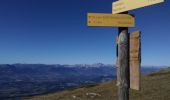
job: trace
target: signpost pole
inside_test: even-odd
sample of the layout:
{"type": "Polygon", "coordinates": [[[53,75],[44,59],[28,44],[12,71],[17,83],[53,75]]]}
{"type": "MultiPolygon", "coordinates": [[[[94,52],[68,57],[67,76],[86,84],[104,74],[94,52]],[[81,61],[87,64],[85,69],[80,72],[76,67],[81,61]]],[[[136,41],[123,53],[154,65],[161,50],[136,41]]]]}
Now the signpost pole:
{"type": "Polygon", "coordinates": [[[88,15],[88,26],[105,26],[118,27],[118,37],[116,43],[117,41],[117,59],[116,63],[117,71],[117,76],[118,96],[118,100],[129,100],[129,89],[130,87],[133,89],[139,90],[140,88],[140,63],[141,57],[140,59],[141,53],[140,48],[140,33],[138,32],[132,33],[129,37],[128,28],[129,27],[133,27],[135,23],[134,18],[134,17],[128,15],[128,10],[131,10],[143,7],[148,6],[159,3],[164,2],[164,0],[145,0],[141,2],[137,0],[119,0],[117,1],[112,3],[112,14],[108,14],[90,13],[88,15]],[[117,14],[117,13],[121,13],[122,14],[117,14]],[[131,80],[131,84],[130,86],[130,82],[131,80]],[[137,73],[132,73],[135,72],[137,73]],[[131,66],[131,70],[130,69],[131,66]]]}
{"type": "MultiPolygon", "coordinates": [[[[129,100],[129,81],[130,83],[129,78],[129,39],[128,28],[126,27],[119,27],[118,30],[119,34],[118,32],[118,39],[117,54],[118,54],[117,57],[117,78],[118,94],[118,100],[129,100]]],[[[126,14],[129,12],[125,12],[126,14]]]]}

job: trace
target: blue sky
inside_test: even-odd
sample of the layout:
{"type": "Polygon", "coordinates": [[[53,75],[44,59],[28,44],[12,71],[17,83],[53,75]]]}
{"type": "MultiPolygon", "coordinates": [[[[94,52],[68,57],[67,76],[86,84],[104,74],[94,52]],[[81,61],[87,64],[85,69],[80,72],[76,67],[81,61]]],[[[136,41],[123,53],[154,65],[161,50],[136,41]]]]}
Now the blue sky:
{"type": "MultiPolygon", "coordinates": [[[[0,63],[2,64],[6,63],[10,64],[15,63],[33,63],[56,64],[74,64],[87,63],[85,64],[99,63],[114,64],[116,57],[115,55],[116,51],[115,47],[116,47],[115,39],[117,34],[117,28],[105,27],[87,27],[87,16],[86,16],[88,12],[105,13],[111,13],[112,5],[113,0],[1,0],[0,3],[0,63]]],[[[136,27],[129,30],[131,32],[139,30],[142,32],[142,65],[170,65],[170,24],[169,26],[170,18],[170,1],[166,0],[165,3],[155,5],[143,8],[130,11],[131,14],[135,14],[136,18],[136,27]]]]}

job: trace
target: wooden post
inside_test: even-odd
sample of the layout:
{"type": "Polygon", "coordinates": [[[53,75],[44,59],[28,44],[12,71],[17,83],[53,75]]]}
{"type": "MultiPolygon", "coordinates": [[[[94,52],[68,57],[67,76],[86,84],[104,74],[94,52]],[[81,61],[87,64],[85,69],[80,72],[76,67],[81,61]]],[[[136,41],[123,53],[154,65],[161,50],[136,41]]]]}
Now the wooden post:
{"type": "MultiPolygon", "coordinates": [[[[129,78],[129,39],[128,28],[126,27],[119,27],[118,30],[119,31],[118,36],[117,54],[117,60],[116,65],[117,63],[116,67],[117,65],[117,78],[118,94],[118,100],[129,100],[129,81],[130,83],[129,78]]],[[[127,15],[127,12],[126,13],[127,15]]]]}

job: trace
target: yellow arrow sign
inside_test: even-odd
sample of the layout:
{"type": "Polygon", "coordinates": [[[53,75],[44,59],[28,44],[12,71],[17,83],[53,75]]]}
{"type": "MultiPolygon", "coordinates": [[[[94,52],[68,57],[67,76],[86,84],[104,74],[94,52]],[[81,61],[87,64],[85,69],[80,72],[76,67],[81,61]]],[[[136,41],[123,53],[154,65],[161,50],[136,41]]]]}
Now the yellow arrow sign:
{"type": "Polygon", "coordinates": [[[132,15],[124,14],[110,14],[94,13],[88,13],[88,23],[87,21],[88,26],[103,26],[118,27],[134,27],[135,25],[134,17],[132,15]]]}
{"type": "Polygon", "coordinates": [[[159,3],[164,2],[164,0],[118,0],[120,1],[113,2],[112,7],[112,14],[114,14],[124,12],[126,11],[135,9],[147,6],[159,3]]]}

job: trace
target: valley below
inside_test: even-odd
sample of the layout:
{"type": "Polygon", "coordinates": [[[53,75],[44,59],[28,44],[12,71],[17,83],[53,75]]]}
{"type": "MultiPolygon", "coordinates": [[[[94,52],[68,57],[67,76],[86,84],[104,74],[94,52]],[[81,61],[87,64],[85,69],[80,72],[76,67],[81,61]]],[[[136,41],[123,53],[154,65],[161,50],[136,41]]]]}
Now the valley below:
{"type": "MultiPolygon", "coordinates": [[[[13,65],[6,64],[0,65],[0,100],[20,100],[20,99],[25,97],[29,97],[46,94],[59,92],[67,90],[71,90],[77,88],[93,86],[104,83],[112,81],[116,79],[116,69],[114,65],[109,65],[98,63],[99,64],[86,65],[88,64],[67,65],[61,65],[57,64],[55,65],[35,64],[11,64],[13,65]]],[[[154,71],[156,71],[160,69],[159,67],[142,67],[142,73],[145,74],[150,73],[154,71]]]]}

